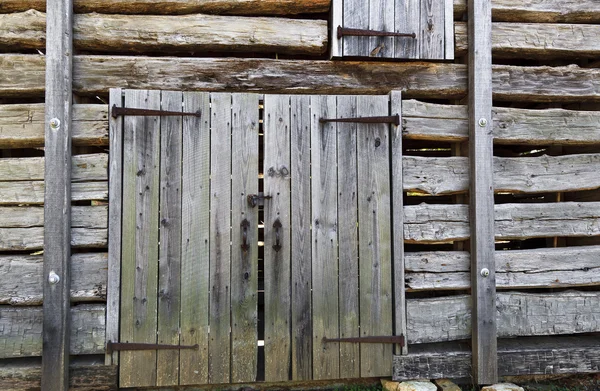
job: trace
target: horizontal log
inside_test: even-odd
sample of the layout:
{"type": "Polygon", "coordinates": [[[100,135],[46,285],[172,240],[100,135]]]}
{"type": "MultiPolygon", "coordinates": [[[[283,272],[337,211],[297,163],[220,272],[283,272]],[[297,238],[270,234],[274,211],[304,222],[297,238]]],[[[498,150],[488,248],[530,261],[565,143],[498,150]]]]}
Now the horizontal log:
{"type": "MultiPolygon", "coordinates": [[[[0,256],[0,304],[21,305],[35,306],[43,303],[43,256],[31,256],[11,255],[9,256],[0,256]]],[[[106,300],[107,275],[107,253],[77,253],[72,255],[71,270],[71,302],[89,302],[106,300]]]]}
{"type": "MultiPolygon", "coordinates": [[[[176,14],[197,13],[243,15],[287,15],[317,13],[323,13],[329,10],[331,0],[197,0],[74,0],[74,9],[75,13],[83,13],[96,12],[109,14],[113,13],[134,14],[176,14]]],[[[40,11],[46,11],[46,0],[3,0],[0,4],[0,13],[18,12],[33,9],[40,11]]]]}
{"type": "MultiPolygon", "coordinates": [[[[32,228],[0,228],[0,251],[10,251],[39,250],[43,249],[44,235],[44,231],[43,227],[34,227],[32,228]]],[[[72,228],[71,235],[71,245],[75,248],[106,248],[108,243],[107,233],[107,229],[103,228],[98,229],[88,228],[72,228]]]]}
{"type": "MultiPolygon", "coordinates": [[[[44,207],[0,207],[0,228],[20,228],[43,227],[44,223],[44,207]]],[[[107,228],[108,224],[108,206],[72,206],[71,211],[71,225],[75,228],[107,228]]]]}
{"type": "MultiPolygon", "coordinates": [[[[44,104],[15,104],[13,105],[0,105],[0,149],[15,148],[44,147],[44,104]]],[[[72,141],[74,146],[108,146],[108,106],[97,104],[73,104],[72,124],[73,130],[72,141]]]]}
{"type": "MultiPolygon", "coordinates": [[[[4,330],[0,340],[0,358],[31,357],[40,356],[42,349],[42,307],[22,307],[0,306],[0,330],[4,330]]],[[[104,354],[105,336],[105,304],[83,304],[71,308],[70,349],[71,355],[90,354],[104,354]]]]}
{"type": "MultiPolygon", "coordinates": [[[[508,158],[494,157],[494,192],[528,193],[561,192],[595,189],[600,187],[600,154],[581,154],[579,155],[550,156],[508,158]]],[[[404,190],[434,195],[464,193],[469,190],[469,162],[467,157],[427,157],[403,156],[403,182],[404,190]]]]}
{"type": "MultiPolygon", "coordinates": [[[[402,89],[406,98],[434,98],[441,99],[462,98],[466,93],[466,66],[460,64],[413,62],[382,62],[216,58],[129,57],[122,56],[75,56],[73,68],[73,88],[76,93],[88,95],[107,95],[108,88],[121,87],[139,89],[199,90],[220,91],[255,91],[267,93],[356,94],[384,94],[393,89],[402,89]]],[[[563,102],[584,101],[600,101],[600,68],[581,69],[575,66],[561,67],[525,67],[502,65],[494,65],[493,70],[494,98],[498,100],[563,102]]],[[[35,55],[1,54],[0,59],[0,92],[5,96],[40,96],[44,89],[44,57],[35,55]]]]}
{"type": "MultiPolygon", "coordinates": [[[[75,15],[73,22],[74,42],[75,49],[89,51],[123,53],[163,52],[172,53],[208,52],[250,52],[319,55],[326,51],[328,35],[327,21],[259,17],[219,16],[198,14],[194,15],[163,16],[151,15],[109,15],[96,13],[75,15]]],[[[30,10],[22,13],[0,14],[0,48],[12,51],[16,48],[25,49],[45,49],[46,14],[34,10],[30,10]]]]}
{"type": "MultiPolygon", "coordinates": [[[[499,23],[492,24],[492,52],[495,58],[553,58],[596,57],[600,52],[600,25],[595,25],[544,23],[499,23]]],[[[466,56],[468,51],[467,30],[467,24],[463,22],[455,22],[455,56],[466,56]]]]}
{"type": "MultiPolygon", "coordinates": [[[[591,336],[579,337],[540,337],[502,340],[498,340],[498,376],[558,375],[591,373],[600,372],[600,338],[591,336]]],[[[461,347],[449,346],[440,347],[426,346],[422,349],[413,348],[408,355],[393,357],[393,380],[398,381],[421,378],[431,379],[446,378],[470,378],[472,373],[471,363],[472,359],[470,350],[468,346],[461,347]]]]}
{"type": "MultiPolygon", "coordinates": [[[[600,236],[600,202],[588,202],[584,203],[568,202],[561,203],[525,204],[495,204],[495,239],[523,239],[545,237],[581,237],[600,236]]],[[[406,243],[440,243],[464,240],[468,239],[470,235],[469,228],[468,205],[442,205],[421,204],[404,206],[404,237],[406,243]]]]}
{"type": "MultiPolygon", "coordinates": [[[[19,181],[17,182],[0,182],[0,205],[23,204],[44,204],[44,181],[19,181]]],[[[72,183],[71,189],[72,201],[108,200],[108,181],[100,181],[98,182],[78,182],[72,183]]]]}
{"type": "MultiPolygon", "coordinates": [[[[34,157],[32,158],[6,158],[0,159],[0,181],[19,181],[44,180],[44,171],[45,169],[43,157],[34,157]]],[[[71,177],[74,182],[92,181],[108,181],[108,154],[104,153],[96,153],[98,154],[75,155],[72,159],[72,172],[71,177]]]]}
{"type": "MultiPolygon", "coordinates": [[[[509,337],[572,334],[595,332],[600,328],[600,292],[569,292],[545,294],[538,293],[534,294],[515,292],[497,292],[497,325],[499,338],[509,337]]],[[[471,296],[449,296],[429,299],[407,299],[407,335],[408,343],[424,343],[471,339],[471,296]]]]}
{"type": "MultiPolygon", "coordinates": [[[[493,107],[493,124],[494,142],[498,144],[523,144],[536,145],[555,144],[559,145],[580,144],[600,144],[600,111],[578,111],[559,109],[551,109],[537,110],[493,107]]],[[[403,133],[407,139],[435,140],[455,142],[468,140],[467,106],[457,105],[446,105],[427,103],[414,100],[404,100],[402,109],[403,133]]]]}

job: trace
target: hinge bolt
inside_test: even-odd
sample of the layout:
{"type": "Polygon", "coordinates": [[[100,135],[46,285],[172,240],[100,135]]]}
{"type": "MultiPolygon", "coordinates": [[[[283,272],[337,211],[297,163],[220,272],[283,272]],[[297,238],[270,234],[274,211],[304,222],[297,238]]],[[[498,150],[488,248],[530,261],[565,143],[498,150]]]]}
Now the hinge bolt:
{"type": "Polygon", "coordinates": [[[490,273],[489,269],[485,268],[483,268],[480,273],[482,277],[487,278],[490,274],[490,273]]]}
{"type": "Polygon", "coordinates": [[[54,130],[58,130],[60,127],[60,120],[57,118],[52,118],[49,123],[50,127],[54,130]]]}
{"type": "Polygon", "coordinates": [[[60,281],[60,277],[53,271],[52,270],[49,274],[48,280],[51,285],[55,285],[59,283],[60,281]]]}
{"type": "Polygon", "coordinates": [[[480,118],[478,122],[478,123],[480,127],[484,127],[487,126],[487,119],[483,118],[480,118]]]}

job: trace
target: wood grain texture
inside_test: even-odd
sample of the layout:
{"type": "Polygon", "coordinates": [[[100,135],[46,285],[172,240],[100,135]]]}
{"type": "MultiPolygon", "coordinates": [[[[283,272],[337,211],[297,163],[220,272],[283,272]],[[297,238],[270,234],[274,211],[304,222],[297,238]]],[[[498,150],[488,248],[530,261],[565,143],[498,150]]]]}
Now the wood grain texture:
{"type": "MultiPolygon", "coordinates": [[[[369,1],[369,29],[379,31],[393,31],[395,26],[395,0],[377,0],[375,1],[369,1]]],[[[393,56],[395,49],[395,41],[393,37],[368,37],[369,51],[360,55],[369,55],[369,57],[388,57],[393,56]]],[[[358,12],[349,3],[350,8],[350,12],[358,12]]],[[[344,26],[347,27],[354,27],[352,26],[344,26]]]]}
{"type": "MultiPolygon", "coordinates": [[[[17,181],[40,180],[44,179],[44,157],[32,157],[30,158],[4,158],[0,160],[0,181],[17,181]]],[[[104,153],[95,153],[97,154],[76,155],[72,157],[72,170],[71,181],[106,181],[108,178],[108,154],[104,153]]]]}
{"type": "MultiPolygon", "coordinates": [[[[350,0],[336,0],[342,3],[342,27],[362,29],[369,29],[370,1],[350,0]]],[[[342,49],[343,56],[367,56],[372,49],[369,49],[369,38],[367,37],[348,36],[342,39],[343,51],[342,49]]],[[[337,29],[338,25],[333,28],[337,29]]]]}
{"type": "MultiPolygon", "coordinates": [[[[45,186],[44,181],[20,181],[16,182],[0,182],[0,205],[16,205],[30,204],[35,205],[44,203],[44,198],[45,186]]],[[[108,181],[102,181],[100,182],[90,182],[72,183],[71,188],[71,197],[72,201],[81,201],[100,200],[104,201],[108,199],[108,181]]]]}
{"type": "MultiPolygon", "coordinates": [[[[395,1],[395,31],[402,33],[414,33],[419,35],[421,28],[421,16],[420,18],[421,7],[419,1],[395,1]]],[[[397,38],[397,44],[395,45],[394,52],[395,57],[413,59],[419,58],[420,54],[420,39],[415,40],[411,38],[397,38]]]]}
{"type": "MultiPolygon", "coordinates": [[[[42,355],[42,307],[22,307],[0,306],[0,327],[3,331],[3,337],[0,341],[0,358],[33,357],[42,355]]],[[[104,354],[105,339],[105,306],[101,304],[84,304],[71,307],[70,332],[70,354],[74,355],[87,354],[104,354]]]]}
{"type": "MultiPolygon", "coordinates": [[[[15,207],[0,207],[0,228],[20,228],[43,227],[44,223],[44,208],[37,206],[30,207],[20,206],[15,207]]],[[[108,210],[107,206],[74,206],[72,209],[72,228],[107,228],[107,218],[108,210]]]]}
{"type": "MultiPolygon", "coordinates": [[[[44,247],[44,232],[43,227],[34,227],[30,228],[0,228],[0,250],[5,251],[42,250],[44,247]]],[[[108,243],[107,228],[71,228],[71,247],[76,248],[106,248],[108,243]]]]}
{"type": "MultiPolygon", "coordinates": [[[[0,304],[27,306],[41,305],[43,301],[43,294],[42,289],[44,277],[42,272],[43,264],[42,256],[13,255],[1,255],[0,260],[0,304]]],[[[107,292],[107,275],[106,270],[108,262],[106,253],[80,253],[72,255],[71,262],[72,267],[70,292],[71,302],[92,302],[105,300],[107,292]]]]}
{"type": "Polygon", "coordinates": [[[445,59],[445,1],[435,0],[420,0],[420,30],[418,34],[418,43],[420,46],[420,54],[419,58],[424,59],[445,59]]]}

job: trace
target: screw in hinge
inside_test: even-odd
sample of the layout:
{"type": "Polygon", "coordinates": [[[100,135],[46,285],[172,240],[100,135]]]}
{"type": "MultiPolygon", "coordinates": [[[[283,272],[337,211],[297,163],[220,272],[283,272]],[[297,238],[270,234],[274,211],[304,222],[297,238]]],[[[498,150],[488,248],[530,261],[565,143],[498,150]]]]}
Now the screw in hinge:
{"type": "Polygon", "coordinates": [[[48,280],[51,285],[55,285],[59,283],[60,281],[60,277],[53,271],[52,271],[49,273],[48,280]]]}
{"type": "Polygon", "coordinates": [[[54,130],[58,130],[60,127],[60,120],[56,118],[52,118],[49,123],[50,127],[54,130]]]}
{"type": "Polygon", "coordinates": [[[489,269],[485,268],[483,268],[480,273],[482,277],[486,278],[487,277],[491,274],[490,273],[489,269]]]}
{"type": "Polygon", "coordinates": [[[487,124],[487,119],[483,118],[480,118],[478,122],[479,126],[481,127],[485,127],[487,124]]]}

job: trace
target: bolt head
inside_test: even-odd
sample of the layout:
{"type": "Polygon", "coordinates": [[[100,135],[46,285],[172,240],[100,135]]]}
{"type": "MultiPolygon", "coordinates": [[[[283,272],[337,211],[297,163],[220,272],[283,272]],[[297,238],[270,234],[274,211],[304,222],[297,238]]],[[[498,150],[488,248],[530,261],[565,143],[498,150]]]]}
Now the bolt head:
{"type": "Polygon", "coordinates": [[[60,120],[57,118],[52,118],[49,123],[50,127],[55,130],[59,129],[60,125],[60,120]]]}
{"type": "Polygon", "coordinates": [[[480,127],[484,127],[487,126],[487,119],[483,118],[480,118],[478,122],[478,123],[480,127]]]}
{"type": "Polygon", "coordinates": [[[486,278],[487,277],[491,274],[490,273],[489,269],[485,268],[483,268],[480,273],[482,277],[486,278]]]}
{"type": "Polygon", "coordinates": [[[60,281],[60,277],[53,271],[52,271],[49,273],[48,280],[51,285],[55,285],[59,283],[60,281]]]}

